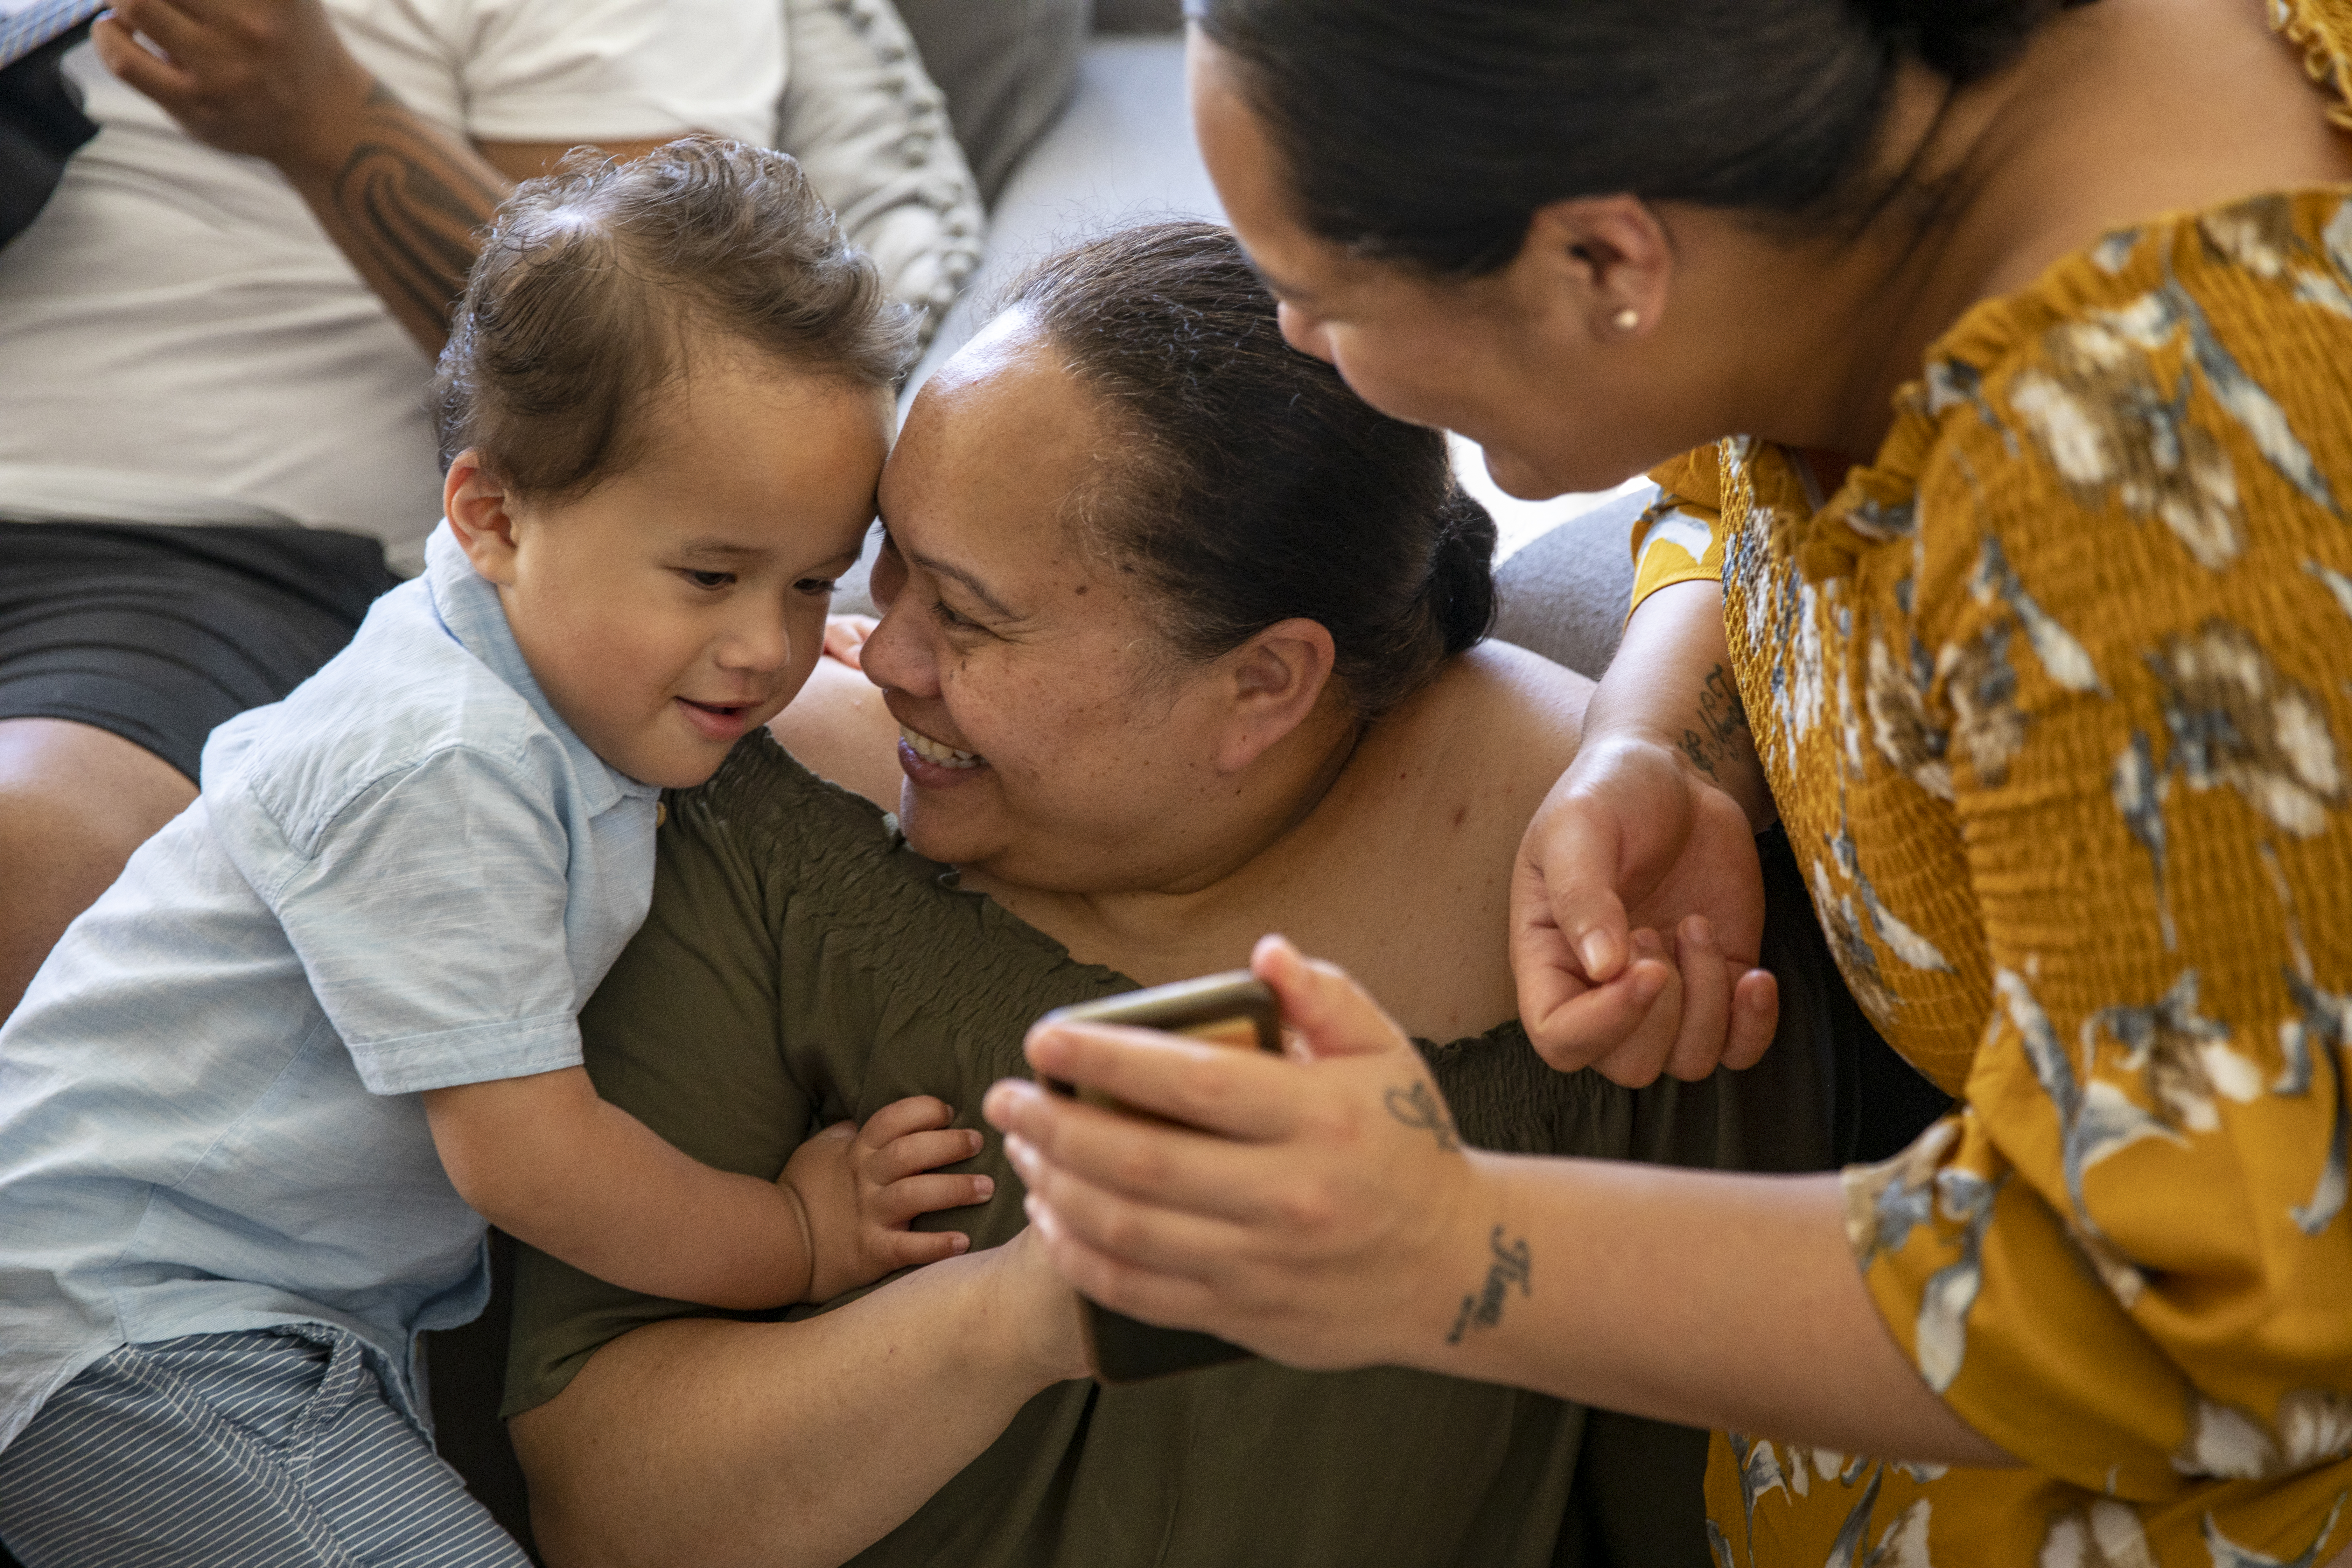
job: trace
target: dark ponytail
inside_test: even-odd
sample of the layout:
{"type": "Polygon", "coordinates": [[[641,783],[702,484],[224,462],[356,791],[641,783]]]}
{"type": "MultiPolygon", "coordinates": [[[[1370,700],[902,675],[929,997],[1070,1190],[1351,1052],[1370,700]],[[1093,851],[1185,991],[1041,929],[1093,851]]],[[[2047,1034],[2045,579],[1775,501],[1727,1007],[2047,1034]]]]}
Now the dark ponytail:
{"type": "Polygon", "coordinates": [[[1387,418],[1354,396],[1330,367],[1283,342],[1274,301],[1227,229],[1203,223],[1160,223],[1123,229],[1045,259],[1014,286],[1007,308],[1022,310],[1116,420],[1121,437],[1110,475],[1077,520],[1117,569],[1139,574],[1171,649],[1188,662],[1216,658],[1276,622],[1298,616],[1322,624],[1334,637],[1337,683],[1358,715],[1373,719],[1433,679],[1450,657],[1477,644],[1495,619],[1494,521],[1454,481],[1442,434],[1387,418]]]}
{"type": "Polygon", "coordinates": [[[2000,68],[2050,14],[2088,0],[1187,0],[1187,14],[1239,64],[1243,93],[1268,130],[1304,219],[1314,231],[1356,253],[1450,277],[1492,272],[1517,255],[1535,210],[1557,199],[1624,193],[1813,224],[1871,209],[1878,194],[1861,190],[1900,62],[1916,58],[1960,85],[2000,68]]]}

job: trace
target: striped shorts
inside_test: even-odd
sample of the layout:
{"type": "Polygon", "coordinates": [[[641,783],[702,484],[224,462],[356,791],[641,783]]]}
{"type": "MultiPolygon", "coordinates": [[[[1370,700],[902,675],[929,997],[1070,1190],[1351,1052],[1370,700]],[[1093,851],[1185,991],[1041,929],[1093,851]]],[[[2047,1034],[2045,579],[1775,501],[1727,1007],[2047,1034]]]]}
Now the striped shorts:
{"type": "Polygon", "coordinates": [[[29,1568],[530,1568],[522,1550],[497,1526],[418,1429],[389,1403],[358,1339],[341,1329],[309,1324],[283,1330],[194,1336],[116,1350],[56,1393],[0,1458],[0,1541],[29,1568]]]}

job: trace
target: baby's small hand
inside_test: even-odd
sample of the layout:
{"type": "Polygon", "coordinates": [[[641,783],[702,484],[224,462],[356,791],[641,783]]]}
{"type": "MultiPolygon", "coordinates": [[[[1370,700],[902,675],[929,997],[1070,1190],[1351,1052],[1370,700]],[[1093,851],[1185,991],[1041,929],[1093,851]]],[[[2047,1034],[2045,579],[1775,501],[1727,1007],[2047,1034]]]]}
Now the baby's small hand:
{"type": "Polygon", "coordinates": [[[921,1213],[985,1202],[993,1193],[993,1179],[982,1174],[933,1174],[934,1167],[968,1159],[983,1146],[980,1131],[950,1128],[953,1109],[934,1097],[913,1097],[885,1106],[859,1128],[845,1121],[826,1128],[797,1149],[778,1180],[800,1194],[808,1215],[815,1255],[809,1301],[824,1301],[898,1268],[940,1260],[967,1250],[970,1238],[959,1232],[926,1232],[908,1229],[910,1220],[921,1213]]]}

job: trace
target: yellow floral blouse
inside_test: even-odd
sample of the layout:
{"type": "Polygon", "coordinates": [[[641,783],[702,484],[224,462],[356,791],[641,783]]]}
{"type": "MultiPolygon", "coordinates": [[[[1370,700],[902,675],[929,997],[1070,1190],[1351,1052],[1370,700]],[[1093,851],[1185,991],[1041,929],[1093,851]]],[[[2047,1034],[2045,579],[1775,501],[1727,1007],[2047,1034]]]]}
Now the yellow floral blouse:
{"type": "MultiPolygon", "coordinates": [[[[1787,452],[1736,437],[1659,470],[1667,497],[1637,531],[1637,596],[1669,582],[1721,575],[1731,652],[1773,792],[1850,986],[1889,1041],[1966,1104],[1900,1158],[1846,1174],[1848,1232],[1890,1331],[1932,1389],[2026,1468],[1973,1472],[1801,1448],[1761,1436],[1717,1435],[1707,1484],[1714,1548],[1723,1564],[2225,1568],[2325,1563],[2352,1534],[2352,1219],[2345,1215],[2352,965],[2352,187],[2286,191],[2110,235],[2020,294],[1977,306],[1934,346],[1876,459],[1822,499],[1787,452]]],[[[2352,0],[2305,0],[2274,18],[2341,98],[2352,0]]]]}

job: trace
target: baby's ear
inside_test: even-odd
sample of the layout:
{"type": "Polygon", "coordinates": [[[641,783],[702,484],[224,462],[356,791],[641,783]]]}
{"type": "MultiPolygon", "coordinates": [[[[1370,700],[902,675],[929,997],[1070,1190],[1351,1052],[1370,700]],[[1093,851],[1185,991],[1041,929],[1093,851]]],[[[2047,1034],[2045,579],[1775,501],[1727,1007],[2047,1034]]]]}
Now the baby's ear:
{"type": "Polygon", "coordinates": [[[514,518],[509,509],[511,498],[503,483],[483,465],[478,450],[468,448],[452,460],[445,482],[444,512],[454,536],[482,578],[502,585],[511,585],[516,548],[514,518]]]}

